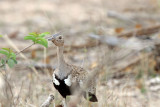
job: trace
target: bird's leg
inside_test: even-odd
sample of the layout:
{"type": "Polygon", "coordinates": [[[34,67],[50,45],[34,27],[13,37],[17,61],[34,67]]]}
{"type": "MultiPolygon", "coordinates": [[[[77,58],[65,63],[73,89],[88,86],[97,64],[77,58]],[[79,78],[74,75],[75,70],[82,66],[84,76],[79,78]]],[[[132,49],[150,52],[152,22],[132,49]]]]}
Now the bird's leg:
{"type": "Polygon", "coordinates": [[[93,107],[91,105],[91,102],[89,102],[89,107],[93,107]]]}
{"type": "Polygon", "coordinates": [[[53,107],[56,107],[55,104],[56,103],[53,103],[53,107]]]}
{"type": "Polygon", "coordinates": [[[63,99],[62,104],[63,102],[63,107],[67,107],[66,100],[67,99],[63,99]]]}

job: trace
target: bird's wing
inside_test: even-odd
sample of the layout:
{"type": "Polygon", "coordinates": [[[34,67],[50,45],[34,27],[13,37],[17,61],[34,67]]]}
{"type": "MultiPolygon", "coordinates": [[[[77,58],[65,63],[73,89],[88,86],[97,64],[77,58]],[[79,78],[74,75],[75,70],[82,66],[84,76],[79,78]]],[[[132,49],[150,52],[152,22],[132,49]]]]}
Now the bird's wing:
{"type": "MultiPolygon", "coordinates": [[[[85,83],[89,80],[86,79],[90,79],[87,77],[89,76],[87,71],[84,69],[80,67],[74,66],[70,67],[72,68],[72,73],[71,71],[72,75],[73,81],[76,81],[82,89],[83,88],[85,87],[83,86],[87,84],[85,83]]],[[[95,94],[96,90],[95,85],[95,79],[90,80],[92,81],[88,81],[90,82],[86,85],[88,85],[87,88],[87,92],[89,92],[93,94],[95,94]]]]}

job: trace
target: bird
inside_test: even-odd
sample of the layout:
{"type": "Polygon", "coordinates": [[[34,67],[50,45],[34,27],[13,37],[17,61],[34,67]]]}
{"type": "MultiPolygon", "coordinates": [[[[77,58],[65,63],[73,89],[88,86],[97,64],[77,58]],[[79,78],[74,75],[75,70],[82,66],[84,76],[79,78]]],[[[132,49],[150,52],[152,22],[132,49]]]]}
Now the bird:
{"type": "Polygon", "coordinates": [[[84,69],[84,68],[70,64],[68,64],[65,60],[63,55],[64,45],[64,37],[61,33],[57,33],[52,35],[48,38],[48,41],[50,41],[54,44],[56,45],[57,49],[58,65],[54,72],[53,73],[53,77],[52,81],[55,88],[61,95],[65,100],[67,96],[74,95],[77,90],[82,90],[82,95],[83,95],[85,99],[89,100],[91,102],[98,102],[98,100],[96,96],[96,84],[95,79],[92,79],[87,88],[88,89],[83,89],[83,87],[86,81],[87,81],[87,77],[89,73],[89,72],[84,69]]]}

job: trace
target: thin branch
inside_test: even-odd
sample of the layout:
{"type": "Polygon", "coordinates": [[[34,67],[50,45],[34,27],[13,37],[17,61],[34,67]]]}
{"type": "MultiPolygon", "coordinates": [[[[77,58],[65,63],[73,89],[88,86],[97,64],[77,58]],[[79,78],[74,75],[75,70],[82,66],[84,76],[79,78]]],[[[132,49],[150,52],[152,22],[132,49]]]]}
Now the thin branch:
{"type": "Polygon", "coordinates": [[[15,54],[17,55],[29,48],[35,44],[36,43],[32,43],[32,44],[23,49],[17,53],[15,54]]]}
{"type": "Polygon", "coordinates": [[[4,69],[5,74],[3,74],[4,79],[6,84],[5,88],[5,92],[8,102],[9,105],[15,105],[14,101],[13,103],[14,92],[13,94],[12,86],[11,86],[9,78],[7,76],[8,74],[6,70],[4,69]]]}
{"type": "MultiPolygon", "coordinates": [[[[34,45],[36,44],[34,43],[32,43],[32,44],[23,49],[16,53],[16,55],[20,54],[21,53],[29,48],[34,45]]],[[[3,63],[5,64],[0,65],[0,69],[1,68],[8,62],[3,63]]]]}
{"type": "MultiPolygon", "coordinates": [[[[7,37],[9,36],[4,36],[4,39],[8,42],[10,46],[12,46],[15,50],[20,52],[21,53],[20,54],[22,57],[23,58],[28,61],[28,58],[22,53],[21,52],[22,51],[19,51],[19,50],[17,46],[10,40],[11,39],[7,37]]],[[[33,67],[31,67],[32,70],[37,74],[38,74],[37,70],[33,67]]],[[[31,46],[27,46],[29,47],[25,49],[27,49],[31,46]]],[[[33,44],[32,43],[32,45],[33,45],[33,44]]],[[[24,51],[24,50],[23,49],[23,51],[24,51]]]]}
{"type": "Polygon", "coordinates": [[[144,27],[146,28],[137,29],[127,32],[123,33],[118,35],[118,37],[124,37],[128,38],[134,36],[139,36],[146,35],[146,37],[149,37],[149,35],[156,33],[160,31],[160,25],[154,25],[156,26],[144,27]]]}
{"type": "Polygon", "coordinates": [[[25,80],[23,80],[18,94],[17,98],[15,103],[17,104],[21,93],[24,81],[25,80]]]}

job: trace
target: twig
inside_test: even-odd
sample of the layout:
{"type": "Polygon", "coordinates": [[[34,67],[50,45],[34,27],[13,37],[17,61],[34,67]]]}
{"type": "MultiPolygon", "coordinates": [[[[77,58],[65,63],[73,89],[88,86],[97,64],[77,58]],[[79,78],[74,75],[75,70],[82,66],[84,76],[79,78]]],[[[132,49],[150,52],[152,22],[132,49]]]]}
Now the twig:
{"type": "MultiPolygon", "coordinates": [[[[36,43],[34,43],[30,45],[18,52],[15,54],[17,55],[21,53],[29,48],[35,44],[36,43]]],[[[0,65],[0,69],[1,68],[8,62],[3,63],[5,64],[0,65]]]]}
{"type": "MultiPolygon", "coordinates": [[[[96,43],[89,40],[85,43],[80,45],[75,45],[73,44],[69,45],[65,45],[65,52],[68,53],[69,52],[74,50],[72,49],[77,49],[75,50],[79,49],[83,49],[85,47],[86,48],[90,48],[100,45],[100,42],[98,42],[96,43]]],[[[12,41],[16,43],[13,43],[20,49],[24,47],[28,47],[28,45],[26,45],[26,43],[18,41],[12,41]],[[19,45],[20,44],[22,45],[19,45]]],[[[26,50],[24,51],[26,52],[34,50],[42,50],[42,48],[36,45],[33,47],[29,48],[26,50]]],[[[1,46],[0,44],[0,48],[5,47],[7,47],[5,46],[9,47],[8,43],[4,42],[1,46]]],[[[53,49],[53,47],[48,47],[48,49],[53,49]]],[[[15,51],[19,51],[21,50],[17,50],[15,51]]]]}
{"type": "MultiPolygon", "coordinates": [[[[10,46],[12,46],[15,50],[20,52],[19,54],[26,60],[28,61],[28,58],[22,53],[21,52],[22,51],[19,51],[18,47],[12,42],[10,38],[9,39],[7,35],[3,37],[5,38],[4,39],[8,42],[10,46]]],[[[34,74],[38,74],[37,70],[33,67],[30,68],[36,73],[34,74]]]]}
{"type": "Polygon", "coordinates": [[[51,93],[48,97],[43,103],[40,107],[49,107],[53,100],[54,100],[54,97],[51,93]]]}
{"type": "Polygon", "coordinates": [[[118,35],[118,37],[128,37],[126,38],[133,36],[138,36],[145,35],[149,35],[157,32],[160,31],[160,25],[155,25],[157,26],[152,26],[145,28],[138,29],[134,30],[124,33],[118,35]]]}
{"type": "Polygon", "coordinates": [[[7,76],[7,71],[4,69],[5,74],[4,75],[3,74],[6,85],[5,89],[6,93],[6,95],[9,105],[15,105],[15,104],[12,99],[13,99],[14,96],[11,84],[10,83],[7,76]]]}
{"type": "Polygon", "coordinates": [[[121,38],[114,36],[105,36],[93,34],[91,34],[87,35],[91,38],[98,40],[102,43],[105,43],[110,46],[113,47],[121,45],[121,44],[126,42],[127,41],[123,38],[121,38]]]}
{"type": "Polygon", "coordinates": [[[19,103],[18,102],[22,89],[24,80],[23,80],[18,94],[17,98],[15,103],[19,103]]]}
{"type": "Polygon", "coordinates": [[[29,48],[34,45],[36,44],[34,43],[33,43],[30,45],[18,52],[15,54],[17,55],[29,48]]]}
{"type": "Polygon", "coordinates": [[[54,70],[55,68],[55,67],[49,64],[39,63],[32,62],[28,64],[29,63],[22,61],[24,62],[19,62],[19,64],[17,65],[24,66],[31,66],[31,65],[37,69],[43,69],[54,70]]]}

